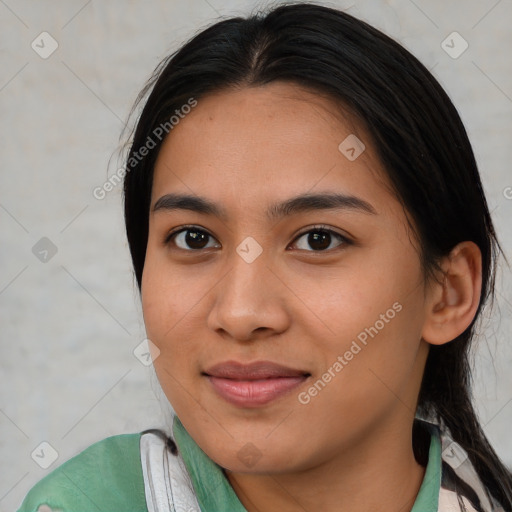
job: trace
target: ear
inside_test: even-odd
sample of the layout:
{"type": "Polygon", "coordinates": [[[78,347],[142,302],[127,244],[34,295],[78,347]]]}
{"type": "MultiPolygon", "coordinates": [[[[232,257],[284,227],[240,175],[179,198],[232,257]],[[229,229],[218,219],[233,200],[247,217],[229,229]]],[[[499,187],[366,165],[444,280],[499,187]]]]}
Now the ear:
{"type": "Polygon", "coordinates": [[[426,304],[427,308],[424,326],[421,337],[427,342],[434,345],[440,345],[450,342],[466,330],[473,320],[479,304],[482,283],[481,252],[477,245],[473,242],[465,241],[455,246],[448,256],[442,259],[441,266],[443,271],[442,282],[434,281],[430,287],[426,304]]]}

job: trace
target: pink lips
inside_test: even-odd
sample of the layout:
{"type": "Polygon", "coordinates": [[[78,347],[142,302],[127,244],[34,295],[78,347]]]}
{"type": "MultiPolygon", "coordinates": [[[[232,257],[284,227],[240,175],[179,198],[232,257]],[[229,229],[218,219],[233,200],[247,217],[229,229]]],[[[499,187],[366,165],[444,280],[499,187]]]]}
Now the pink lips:
{"type": "Polygon", "coordinates": [[[310,374],[302,370],[297,370],[266,361],[257,362],[245,365],[234,361],[228,361],[223,363],[215,365],[204,372],[216,392],[228,402],[241,407],[256,407],[264,405],[291,391],[305,381],[310,374]]]}

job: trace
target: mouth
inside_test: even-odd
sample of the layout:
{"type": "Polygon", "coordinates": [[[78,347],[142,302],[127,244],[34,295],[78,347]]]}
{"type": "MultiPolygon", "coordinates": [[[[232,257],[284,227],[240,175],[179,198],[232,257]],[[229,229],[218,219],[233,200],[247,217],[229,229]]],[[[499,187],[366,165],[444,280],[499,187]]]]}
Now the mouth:
{"type": "Polygon", "coordinates": [[[263,406],[289,393],[312,375],[308,371],[288,367],[267,361],[261,361],[249,364],[243,364],[233,361],[228,361],[212,367],[202,373],[209,381],[214,391],[222,398],[228,402],[239,407],[250,408],[263,406]]]}

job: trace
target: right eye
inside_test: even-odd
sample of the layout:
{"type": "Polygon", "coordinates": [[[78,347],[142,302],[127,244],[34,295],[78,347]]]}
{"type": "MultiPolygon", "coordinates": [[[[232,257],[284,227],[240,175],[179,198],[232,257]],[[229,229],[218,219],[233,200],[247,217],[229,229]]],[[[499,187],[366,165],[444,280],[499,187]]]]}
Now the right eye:
{"type": "Polygon", "coordinates": [[[190,252],[195,252],[207,248],[212,248],[207,245],[208,238],[214,238],[210,234],[205,231],[194,226],[187,226],[169,233],[165,238],[164,243],[166,245],[175,245],[178,249],[190,252]]]}

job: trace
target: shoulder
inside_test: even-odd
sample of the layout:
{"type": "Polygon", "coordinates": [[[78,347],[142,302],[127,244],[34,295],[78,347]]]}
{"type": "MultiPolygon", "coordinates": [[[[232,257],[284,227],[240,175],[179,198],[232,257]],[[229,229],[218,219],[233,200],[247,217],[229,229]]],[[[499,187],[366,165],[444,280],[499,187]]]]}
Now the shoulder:
{"type": "Polygon", "coordinates": [[[91,445],[77,455],[60,465],[38,482],[27,494],[18,512],[48,512],[52,511],[73,512],[89,510],[101,510],[105,512],[118,512],[122,510],[126,512],[147,512],[140,454],[140,444],[141,432],[108,437],[91,445]]]}

